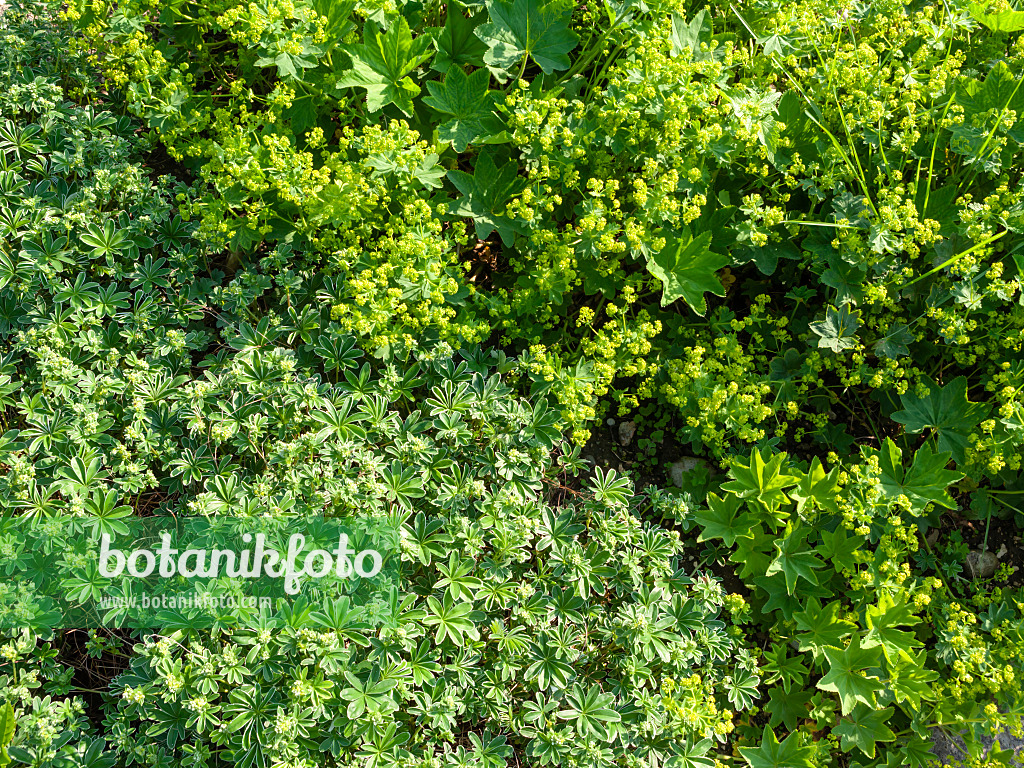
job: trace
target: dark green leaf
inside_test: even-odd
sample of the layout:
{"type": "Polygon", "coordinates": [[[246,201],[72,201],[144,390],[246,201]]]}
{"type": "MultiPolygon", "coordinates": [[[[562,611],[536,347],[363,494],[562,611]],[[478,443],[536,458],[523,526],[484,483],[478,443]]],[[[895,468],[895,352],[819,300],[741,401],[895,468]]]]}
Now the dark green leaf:
{"type": "Polygon", "coordinates": [[[510,69],[525,56],[530,56],[545,74],[569,68],[570,62],[568,54],[579,42],[578,36],[568,26],[569,9],[557,0],[550,0],[546,4],[540,0],[486,0],[491,22],[477,27],[476,34],[489,47],[484,56],[484,62],[501,82],[507,81],[510,69]]]}

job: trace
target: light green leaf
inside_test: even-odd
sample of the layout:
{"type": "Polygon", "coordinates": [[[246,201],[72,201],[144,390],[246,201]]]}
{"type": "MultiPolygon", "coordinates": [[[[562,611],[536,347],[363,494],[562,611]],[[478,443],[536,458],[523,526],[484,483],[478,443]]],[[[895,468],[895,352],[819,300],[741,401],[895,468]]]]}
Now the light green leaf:
{"type": "Polygon", "coordinates": [[[729,263],[728,257],[710,251],[711,233],[705,232],[693,238],[688,229],[684,229],[679,238],[670,238],[664,248],[647,261],[647,270],[661,281],[663,288],[661,306],[666,306],[682,297],[695,313],[703,315],[708,311],[704,293],[709,292],[718,296],[725,296],[725,289],[715,273],[729,263]]]}
{"type": "Polygon", "coordinates": [[[682,747],[682,753],[669,757],[664,768],[715,768],[717,762],[712,754],[709,758],[708,753],[712,750],[713,742],[709,737],[695,743],[683,742],[682,747]]]}
{"type": "Polygon", "coordinates": [[[793,619],[797,626],[797,641],[800,645],[800,650],[811,650],[816,660],[827,646],[838,648],[843,645],[843,639],[858,628],[854,623],[839,617],[839,612],[842,606],[839,599],[823,604],[815,597],[811,597],[807,602],[803,610],[793,614],[793,619]]]}
{"type": "Polygon", "coordinates": [[[325,28],[325,40],[322,46],[326,52],[332,50],[354,27],[350,17],[357,4],[355,0],[311,0],[311,7],[328,21],[325,28]]]}
{"type": "Polygon", "coordinates": [[[701,52],[700,46],[701,42],[710,45],[711,41],[711,24],[706,10],[700,10],[689,23],[678,13],[672,12],[671,55],[675,57],[687,50],[692,58],[699,60],[709,57],[709,53],[701,52]]]}
{"type": "Polygon", "coordinates": [[[817,507],[834,513],[839,512],[835,500],[837,495],[836,491],[839,480],[839,466],[834,467],[830,472],[826,473],[819,458],[815,456],[808,471],[801,479],[795,488],[789,491],[788,495],[797,501],[797,511],[801,512],[809,501],[813,501],[817,507]]]}
{"type": "Polygon", "coordinates": [[[856,565],[855,554],[864,542],[864,538],[848,535],[846,528],[840,523],[833,532],[819,531],[822,542],[816,549],[826,561],[831,562],[834,568],[838,572],[845,570],[853,570],[856,565]]]}
{"type": "Polygon", "coordinates": [[[819,582],[814,570],[824,567],[824,563],[819,559],[811,549],[805,548],[804,543],[808,530],[805,526],[801,532],[790,533],[781,540],[774,543],[777,555],[766,571],[766,575],[770,576],[775,573],[782,573],[785,579],[787,593],[792,596],[796,594],[796,587],[798,580],[802,579],[816,586],[819,582]]]}
{"type": "Polygon", "coordinates": [[[368,109],[373,113],[389,104],[395,103],[406,115],[411,116],[413,112],[413,97],[420,93],[420,87],[407,75],[432,55],[429,49],[431,40],[429,36],[422,35],[413,40],[408,23],[404,17],[397,17],[385,34],[381,33],[372,22],[366,22],[363,33],[364,44],[351,46],[347,51],[352,61],[352,69],[345,73],[337,84],[336,88],[361,87],[366,90],[368,109]]]}
{"type": "Polygon", "coordinates": [[[865,616],[868,629],[862,644],[864,648],[881,647],[887,659],[891,661],[898,659],[903,654],[908,655],[916,647],[921,645],[912,632],[900,630],[899,626],[912,626],[920,623],[920,619],[913,613],[904,595],[897,601],[887,593],[880,593],[878,605],[867,607],[865,616]]]}
{"type": "Polygon", "coordinates": [[[729,494],[723,499],[713,493],[709,493],[706,500],[710,509],[698,511],[693,517],[702,529],[698,537],[698,543],[713,538],[721,538],[727,546],[732,547],[738,538],[753,538],[752,530],[756,524],[754,517],[746,512],[738,514],[742,501],[735,495],[729,494]]]}
{"type": "Polygon", "coordinates": [[[16,716],[14,708],[10,703],[6,703],[3,707],[0,707],[0,766],[4,766],[9,764],[11,760],[7,752],[7,748],[13,740],[15,729],[16,716]]]}
{"type": "Polygon", "coordinates": [[[931,683],[938,678],[938,672],[927,668],[927,651],[923,650],[916,654],[903,654],[890,665],[890,687],[898,703],[909,702],[915,710],[919,709],[922,700],[932,700],[936,697],[931,683]]]}
{"type": "Polygon", "coordinates": [[[948,487],[962,478],[962,473],[944,469],[951,456],[947,453],[934,454],[928,446],[923,446],[915,454],[912,466],[908,469],[903,468],[902,451],[888,437],[881,450],[865,449],[867,455],[878,455],[880,472],[879,483],[885,499],[890,502],[904,495],[909,500],[912,514],[922,515],[927,504],[935,504],[948,509],[956,509],[956,504],[946,491],[948,487]]]}
{"type": "MultiPolygon", "coordinates": [[[[739,498],[758,501],[769,509],[773,509],[789,500],[784,490],[797,484],[799,480],[796,476],[785,473],[782,468],[787,458],[787,453],[776,453],[767,462],[760,450],[756,447],[751,450],[749,461],[745,463],[739,458],[733,460],[728,473],[730,480],[722,485],[722,489],[736,494],[739,498]]],[[[771,450],[766,448],[766,453],[770,454],[771,450]]]]}
{"type": "Polygon", "coordinates": [[[855,347],[858,341],[856,331],[860,325],[859,318],[859,312],[852,311],[849,304],[844,304],[838,310],[832,306],[827,308],[825,320],[816,322],[810,324],[810,330],[818,336],[818,348],[826,348],[838,353],[855,347]]]}
{"type": "Polygon", "coordinates": [[[813,760],[816,750],[811,746],[801,746],[798,733],[792,733],[780,743],[771,729],[765,725],[760,746],[755,748],[751,747],[739,747],[739,751],[742,757],[751,768],[812,768],[816,764],[813,760]]]}
{"type": "Polygon", "coordinates": [[[1016,32],[1024,30],[1024,11],[1006,10],[995,13],[987,13],[985,3],[974,3],[967,7],[972,17],[992,31],[997,32],[1016,32]]]}
{"type": "Polygon", "coordinates": [[[841,603],[837,600],[822,605],[817,598],[810,598],[805,605],[805,610],[795,613],[793,617],[798,631],[796,638],[801,651],[811,650],[816,660],[821,656],[825,647],[841,647],[843,639],[849,635],[856,629],[856,625],[848,620],[839,618],[841,603]]]}
{"type": "Polygon", "coordinates": [[[827,660],[828,671],[817,684],[818,689],[835,692],[839,695],[843,714],[850,713],[858,702],[874,708],[876,692],[884,689],[884,684],[877,677],[868,675],[866,670],[878,666],[881,660],[881,651],[877,648],[867,649],[861,648],[861,637],[855,634],[849,645],[844,650],[827,646],[822,650],[827,660]]]}
{"type": "Polygon", "coordinates": [[[843,751],[850,752],[855,746],[871,759],[875,756],[875,742],[886,742],[895,740],[895,734],[887,727],[886,722],[893,714],[893,709],[889,707],[879,710],[873,710],[866,706],[859,705],[850,717],[846,718],[833,729],[833,733],[841,737],[841,743],[843,751]]]}

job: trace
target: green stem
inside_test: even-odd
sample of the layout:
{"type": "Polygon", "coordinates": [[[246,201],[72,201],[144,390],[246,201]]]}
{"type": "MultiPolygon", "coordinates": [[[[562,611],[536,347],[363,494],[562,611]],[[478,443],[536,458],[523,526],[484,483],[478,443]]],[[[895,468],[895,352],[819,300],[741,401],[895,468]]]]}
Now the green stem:
{"type": "MultiPolygon", "coordinates": [[[[930,156],[929,167],[924,203],[922,209],[923,215],[927,214],[929,200],[931,189],[931,182],[934,177],[934,162],[939,136],[942,129],[941,125],[953,100],[951,95],[947,101],[936,127],[936,131],[930,156]]],[[[951,33],[949,46],[947,50],[946,60],[948,61],[951,51],[954,34],[951,33]]]]}
{"type": "MultiPolygon", "coordinates": [[[[1001,110],[992,128],[978,153],[979,160],[983,159],[985,153],[1000,124],[1001,124],[1006,111],[1013,100],[1022,83],[1024,83],[1024,78],[1018,78],[1018,82],[1012,93],[1004,106],[1001,110]]],[[[977,176],[978,171],[974,170],[970,178],[971,183],[977,176]]],[[[961,182],[957,189],[959,194],[963,185],[961,182]]]]}
{"type": "Polygon", "coordinates": [[[625,12],[621,15],[617,16],[609,28],[600,35],[596,43],[590,48],[586,54],[576,61],[573,65],[557,82],[560,84],[570,79],[583,70],[592,60],[598,56],[603,49],[603,44],[610,34],[615,31],[625,18],[626,14],[625,12]]]}
{"type": "Polygon", "coordinates": [[[903,288],[909,287],[937,272],[950,266],[965,256],[1001,238],[1007,234],[1009,230],[1004,230],[998,234],[990,237],[955,255],[938,266],[926,273],[905,284],[903,288]]]}

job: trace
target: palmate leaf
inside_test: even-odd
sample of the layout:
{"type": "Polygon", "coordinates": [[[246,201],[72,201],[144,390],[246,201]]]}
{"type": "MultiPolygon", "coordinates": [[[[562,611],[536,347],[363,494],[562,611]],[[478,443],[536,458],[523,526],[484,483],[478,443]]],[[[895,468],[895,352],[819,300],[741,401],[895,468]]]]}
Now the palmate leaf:
{"type": "Polygon", "coordinates": [[[971,80],[957,87],[956,101],[964,110],[964,123],[968,125],[972,116],[986,113],[993,109],[999,112],[1005,109],[1013,110],[1019,117],[1024,110],[1024,86],[1022,86],[1019,73],[1014,73],[1004,61],[998,61],[988,72],[984,81],[971,80]]]}
{"type": "MultiPolygon", "coordinates": [[[[722,485],[722,489],[734,493],[741,499],[756,500],[770,510],[788,501],[785,489],[799,483],[798,477],[785,473],[782,469],[787,457],[787,453],[777,453],[767,461],[756,446],[751,452],[749,461],[745,463],[739,459],[733,460],[728,473],[730,480],[722,485]]],[[[770,448],[765,452],[770,454],[770,448]]]]}
{"type": "Polygon", "coordinates": [[[760,680],[757,676],[751,673],[738,670],[733,676],[725,678],[723,682],[727,692],[727,698],[735,710],[741,711],[750,707],[754,700],[760,697],[758,687],[760,680]]]}
{"type": "Polygon", "coordinates": [[[797,595],[797,582],[802,579],[809,584],[818,584],[818,579],[814,573],[817,568],[823,568],[824,564],[811,549],[799,549],[803,543],[803,537],[797,537],[790,535],[781,541],[775,543],[775,549],[778,554],[768,567],[766,574],[781,573],[785,581],[785,591],[791,595],[797,595]]]}
{"type": "Polygon", "coordinates": [[[772,728],[782,724],[789,730],[793,732],[801,718],[807,717],[808,712],[807,705],[811,702],[812,694],[809,690],[798,688],[787,693],[782,687],[776,686],[769,690],[769,702],[764,708],[770,715],[769,724],[772,728]]]}
{"type": "Polygon", "coordinates": [[[318,14],[326,19],[327,23],[324,30],[326,39],[321,47],[326,51],[332,50],[354,27],[350,17],[357,4],[355,0],[311,0],[311,6],[318,14]]]}
{"type": "Polygon", "coordinates": [[[711,56],[710,52],[702,52],[699,44],[704,43],[710,46],[712,38],[712,30],[709,16],[706,10],[701,10],[688,22],[676,12],[672,13],[671,54],[674,58],[687,50],[691,57],[697,60],[702,60],[711,56]]]}
{"type": "Polygon", "coordinates": [[[967,397],[967,379],[961,375],[942,388],[931,382],[929,394],[924,399],[911,392],[900,395],[903,409],[892,414],[891,418],[904,426],[907,433],[918,434],[927,429],[933,430],[937,438],[936,446],[939,452],[948,451],[959,465],[965,462],[965,452],[971,431],[988,417],[990,406],[984,403],[971,403],[967,397]]]}
{"type": "Polygon", "coordinates": [[[261,56],[256,62],[256,66],[265,67],[276,66],[278,71],[278,77],[286,81],[295,80],[302,80],[302,70],[306,69],[315,68],[318,64],[317,58],[323,54],[322,49],[312,43],[309,38],[304,38],[303,43],[303,48],[300,54],[295,54],[282,50],[270,50],[268,55],[261,56]]]}
{"type": "Polygon", "coordinates": [[[880,593],[878,606],[868,606],[866,610],[866,619],[868,630],[864,637],[862,645],[866,648],[881,647],[887,660],[895,660],[902,654],[910,654],[914,648],[922,644],[912,633],[897,628],[901,626],[912,626],[920,623],[920,619],[912,612],[912,608],[907,603],[905,595],[897,602],[887,593],[880,593]]]}
{"type": "Polygon", "coordinates": [[[473,175],[457,170],[448,171],[447,177],[463,196],[450,204],[450,212],[456,215],[473,217],[477,238],[482,240],[496,230],[507,247],[513,245],[515,232],[520,231],[514,222],[506,213],[506,205],[526,186],[527,181],[518,175],[519,169],[514,160],[510,160],[498,169],[492,152],[484,152],[477,159],[473,175]]]}
{"type": "Polygon", "coordinates": [[[890,502],[904,495],[910,501],[911,513],[922,515],[927,504],[934,504],[949,509],[956,509],[956,504],[946,491],[948,487],[964,477],[962,473],[945,469],[950,457],[948,453],[934,453],[928,446],[924,446],[915,453],[912,467],[905,469],[902,462],[902,451],[888,437],[880,450],[864,449],[867,455],[878,455],[881,472],[879,482],[883,495],[890,502]]]}
{"type": "Polygon", "coordinates": [[[787,592],[791,596],[796,594],[796,587],[798,580],[802,579],[810,584],[815,585],[820,584],[814,570],[824,567],[824,564],[811,549],[806,547],[804,543],[809,531],[805,526],[797,531],[788,534],[780,541],[776,541],[774,545],[777,553],[776,557],[769,566],[766,572],[768,576],[777,573],[783,573],[787,592]]]}
{"type": "Polygon", "coordinates": [[[742,757],[751,768],[811,768],[815,765],[814,756],[816,752],[814,746],[801,746],[798,734],[792,733],[780,743],[771,729],[765,725],[760,746],[756,747],[739,747],[739,752],[742,757]]]}
{"type": "Polygon", "coordinates": [[[714,755],[708,756],[714,744],[710,738],[705,738],[695,743],[687,741],[682,742],[682,752],[669,757],[665,764],[666,768],[714,768],[719,763],[714,759],[714,755]]]}
{"type": "Polygon", "coordinates": [[[878,356],[896,360],[908,355],[910,351],[908,345],[914,342],[915,338],[906,324],[899,324],[891,328],[886,336],[875,343],[873,347],[874,352],[878,356]]]}
{"type": "Polygon", "coordinates": [[[893,714],[893,709],[889,707],[879,710],[875,710],[863,705],[859,705],[856,709],[833,729],[833,733],[841,737],[841,746],[844,751],[849,752],[855,747],[859,749],[870,758],[874,758],[876,742],[886,742],[895,740],[895,735],[886,723],[893,714]]]}
{"type": "Polygon", "coordinates": [[[797,512],[801,512],[809,501],[813,502],[817,507],[835,513],[839,512],[836,502],[836,491],[839,480],[839,466],[834,467],[830,472],[826,473],[819,458],[815,456],[808,471],[793,490],[788,491],[788,495],[797,501],[797,512]]]}
{"type": "Polygon", "coordinates": [[[863,538],[847,535],[847,529],[841,525],[837,525],[833,532],[823,531],[818,532],[822,540],[816,549],[826,561],[830,562],[837,572],[854,570],[857,562],[855,554],[865,542],[863,538]]]}
{"type": "Polygon", "coordinates": [[[407,115],[411,116],[413,112],[413,97],[420,93],[420,87],[407,75],[431,56],[430,46],[431,38],[425,34],[413,39],[408,23],[404,17],[398,17],[385,33],[380,32],[372,22],[368,21],[363,30],[363,44],[352,46],[346,50],[352,61],[352,69],[345,73],[337,84],[336,88],[360,87],[366,89],[367,107],[372,113],[393,102],[407,115]]]}
{"type": "Polygon", "coordinates": [[[826,348],[838,353],[855,347],[858,341],[856,332],[860,324],[858,312],[852,311],[849,304],[844,304],[838,309],[831,307],[827,307],[825,320],[809,324],[811,330],[818,338],[817,348],[826,348]]]}
{"type": "Polygon", "coordinates": [[[877,666],[881,660],[881,652],[877,647],[869,649],[862,648],[860,636],[855,634],[848,646],[844,649],[825,646],[823,652],[827,660],[828,672],[816,683],[819,689],[835,692],[839,695],[843,715],[850,713],[859,702],[871,707],[875,707],[875,693],[884,688],[884,683],[876,677],[867,675],[867,670],[877,666]]]}
{"type": "Polygon", "coordinates": [[[579,37],[568,27],[569,13],[564,4],[539,0],[486,0],[491,21],[478,27],[475,33],[489,47],[484,56],[484,62],[500,82],[507,82],[509,75],[508,71],[525,56],[530,56],[545,74],[569,68],[570,62],[568,54],[579,43],[579,37]]]}
{"type": "Polygon", "coordinates": [[[460,5],[455,2],[447,2],[445,26],[440,29],[434,41],[436,52],[431,64],[431,68],[445,74],[452,66],[478,66],[483,64],[483,56],[487,49],[486,44],[473,33],[485,14],[481,13],[469,19],[463,13],[460,5]]]}
{"type": "Polygon", "coordinates": [[[780,682],[784,691],[788,693],[795,687],[799,689],[803,685],[809,670],[803,662],[803,654],[789,656],[789,643],[777,642],[772,644],[772,649],[764,653],[764,663],[761,668],[766,683],[780,682]]]}
{"type": "Polygon", "coordinates": [[[579,735],[585,737],[591,735],[604,741],[617,729],[613,724],[621,721],[621,716],[613,707],[615,699],[613,694],[602,691],[598,685],[592,683],[586,691],[578,684],[574,684],[572,689],[567,694],[565,700],[568,708],[556,712],[558,718],[573,722],[579,735]]]}
{"type": "Polygon", "coordinates": [[[736,541],[735,550],[729,559],[741,565],[736,575],[742,579],[750,578],[758,574],[763,574],[772,560],[771,552],[774,535],[764,530],[763,526],[758,525],[750,531],[754,535],[750,538],[738,537],[736,541]]]}
{"type": "Polygon", "coordinates": [[[937,672],[927,668],[927,651],[923,650],[916,654],[904,654],[889,665],[890,677],[890,687],[897,703],[909,702],[915,710],[919,709],[922,700],[931,700],[936,697],[931,683],[939,677],[937,672]]]}
{"type": "MultiPolygon", "coordinates": [[[[826,598],[832,594],[830,588],[811,582],[805,582],[801,584],[798,597],[787,590],[785,575],[778,570],[769,575],[754,577],[750,581],[766,593],[768,598],[760,610],[766,615],[774,611],[778,611],[786,621],[791,620],[801,607],[801,599],[811,597],[826,598]]],[[[764,567],[765,572],[771,563],[771,559],[764,567]]]]}
{"type": "Polygon", "coordinates": [[[985,3],[974,3],[969,6],[968,11],[974,19],[994,32],[1016,32],[1024,30],[1024,11],[1014,10],[1006,10],[996,13],[987,13],[985,3]]]}
{"type": "MultiPolygon", "coordinates": [[[[759,92],[746,86],[742,86],[734,89],[727,94],[734,116],[745,129],[752,132],[766,151],[769,160],[773,162],[780,134],[780,127],[774,116],[778,102],[783,97],[781,93],[774,91],[759,92]]],[[[774,272],[774,267],[767,273],[774,272]]]]}
{"type": "Polygon", "coordinates": [[[729,494],[723,499],[710,492],[707,497],[709,509],[696,512],[694,518],[702,529],[698,537],[698,543],[713,538],[721,538],[727,546],[732,547],[738,538],[753,538],[753,529],[756,524],[755,518],[747,512],[737,514],[742,504],[739,497],[729,494]]]}
{"type": "Polygon", "coordinates": [[[728,257],[710,251],[711,235],[708,231],[693,237],[685,227],[678,238],[669,238],[662,250],[648,259],[647,266],[649,272],[661,281],[663,288],[661,306],[666,306],[682,297],[695,313],[705,315],[708,307],[703,293],[708,292],[718,296],[725,296],[725,289],[715,273],[729,263],[728,257]]]}
{"type": "Polygon", "coordinates": [[[967,165],[989,172],[997,172],[1001,167],[1000,156],[991,140],[998,125],[1009,116],[1016,115],[1014,123],[1002,127],[1020,142],[1022,137],[1016,128],[1024,111],[1024,89],[1020,72],[1015,72],[1004,62],[1000,61],[990,69],[984,81],[971,80],[957,87],[955,98],[957,104],[963,108],[963,120],[951,127],[950,149],[965,157],[967,165]]]}
{"type": "Polygon", "coordinates": [[[452,118],[438,127],[438,136],[443,141],[450,141],[454,150],[459,153],[464,152],[469,144],[492,136],[500,132],[502,127],[493,110],[493,97],[488,87],[490,76],[488,69],[479,69],[468,75],[460,67],[451,67],[442,82],[429,81],[426,85],[430,95],[422,99],[427,105],[452,118]]]}

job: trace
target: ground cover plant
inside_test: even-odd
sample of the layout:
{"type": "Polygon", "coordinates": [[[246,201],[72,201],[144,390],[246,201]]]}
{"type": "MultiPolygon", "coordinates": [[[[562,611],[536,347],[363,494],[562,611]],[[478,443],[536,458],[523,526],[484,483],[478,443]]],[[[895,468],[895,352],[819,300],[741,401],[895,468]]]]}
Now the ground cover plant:
{"type": "MultiPolygon", "coordinates": [[[[658,2],[489,0],[485,3],[81,0],[8,7],[0,23],[0,510],[66,526],[135,515],[370,516],[403,527],[403,588],[392,595],[398,627],[374,629],[358,609],[287,605],[255,625],[209,630],[0,631],[0,765],[365,766],[928,766],[935,731],[958,735],[963,765],[1011,764],[991,735],[1021,731],[1024,698],[1017,672],[1024,649],[1020,529],[1024,522],[1024,185],[1024,10],[997,3],[658,2]]],[[[77,591],[102,583],[94,562],[69,557],[55,576],[77,591]]],[[[33,560],[0,521],[0,569],[7,577],[33,560]]],[[[0,617],[34,623],[26,598],[0,582],[0,617]]]]}

